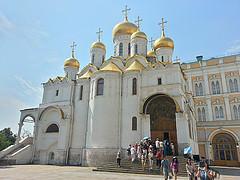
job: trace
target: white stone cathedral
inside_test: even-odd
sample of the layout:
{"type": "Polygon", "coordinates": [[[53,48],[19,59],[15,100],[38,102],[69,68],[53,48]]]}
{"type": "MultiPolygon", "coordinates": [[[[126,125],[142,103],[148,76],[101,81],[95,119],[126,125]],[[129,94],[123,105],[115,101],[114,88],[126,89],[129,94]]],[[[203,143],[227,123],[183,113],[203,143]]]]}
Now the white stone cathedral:
{"type": "MultiPolygon", "coordinates": [[[[118,150],[126,151],[129,144],[134,144],[145,137],[167,139],[174,143],[178,154],[182,156],[184,148],[190,146],[193,154],[202,156],[214,160],[220,164],[228,162],[239,163],[240,115],[239,71],[240,67],[240,56],[232,56],[203,60],[201,56],[193,63],[182,64],[173,61],[174,41],[165,35],[163,18],[161,23],[162,27],[162,35],[154,42],[151,50],[147,51],[148,37],[139,27],[140,18],[137,25],[128,21],[127,13],[125,19],[114,27],[112,32],[114,47],[114,54],[106,60],[106,48],[100,39],[92,44],[90,52],[91,62],[85,67],[80,70],[80,63],[75,57],[73,51],[71,57],[65,60],[64,65],[65,76],[50,79],[43,84],[44,91],[41,105],[36,108],[21,110],[18,137],[18,141],[14,146],[21,150],[14,156],[18,163],[60,164],[81,165],[94,165],[102,161],[114,161],[118,150]],[[34,124],[34,135],[32,140],[20,138],[21,130],[26,118],[32,117],[34,124]],[[220,145],[226,145],[226,149],[222,149],[220,145]]],[[[4,154],[11,152],[10,147],[4,154]]]]}

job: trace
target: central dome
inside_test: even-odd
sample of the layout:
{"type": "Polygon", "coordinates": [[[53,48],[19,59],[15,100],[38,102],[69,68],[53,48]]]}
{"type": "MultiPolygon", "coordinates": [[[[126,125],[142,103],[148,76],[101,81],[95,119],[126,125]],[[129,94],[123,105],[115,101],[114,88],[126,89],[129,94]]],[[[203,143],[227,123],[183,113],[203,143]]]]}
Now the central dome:
{"type": "Polygon", "coordinates": [[[130,22],[126,21],[119,23],[113,28],[113,30],[112,34],[114,38],[117,35],[126,35],[124,34],[130,35],[137,31],[138,29],[138,27],[134,24],[130,22]]]}

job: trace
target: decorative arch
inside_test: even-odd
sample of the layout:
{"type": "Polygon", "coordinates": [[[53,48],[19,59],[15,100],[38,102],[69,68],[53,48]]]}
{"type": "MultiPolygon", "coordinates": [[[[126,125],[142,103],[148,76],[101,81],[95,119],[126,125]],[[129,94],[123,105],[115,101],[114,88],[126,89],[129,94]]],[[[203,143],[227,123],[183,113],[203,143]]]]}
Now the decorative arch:
{"type": "Polygon", "coordinates": [[[160,93],[152,95],[151,95],[145,98],[145,100],[143,106],[143,113],[146,114],[146,109],[148,104],[155,98],[159,96],[165,96],[171,99],[174,103],[176,107],[175,106],[176,113],[181,112],[182,112],[180,108],[180,106],[176,100],[169,95],[167,94],[160,93]]]}
{"type": "Polygon", "coordinates": [[[230,130],[226,129],[218,129],[214,131],[208,135],[208,141],[211,142],[212,142],[213,139],[215,135],[219,134],[220,133],[226,133],[230,135],[234,138],[236,142],[240,142],[240,139],[239,138],[235,133],[230,130]]]}
{"type": "Polygon", "coordinates": [[[27,117],[31,117],[32,118],[34,123],[36,122],[35,118],[32,114],[28,114],[24,116],[23,117],[21,120],[22,124],[27,117]]]}
{"type": "Polygon", "coordinates": [[[59,128],[57,124],[53,123],[49,125],[46,130],[46,133],[58,133],[59,132],[59,128]]]}
{"type": "Polygon", "coordinates": [[[46,108],[40,113],[39,120],[41,120],[44,113],[52,109],[56,110],[59,114],[62,120],[63,118],[64,120],[64,113],[62,109],[56,106],[49,106],[46,108]]]}

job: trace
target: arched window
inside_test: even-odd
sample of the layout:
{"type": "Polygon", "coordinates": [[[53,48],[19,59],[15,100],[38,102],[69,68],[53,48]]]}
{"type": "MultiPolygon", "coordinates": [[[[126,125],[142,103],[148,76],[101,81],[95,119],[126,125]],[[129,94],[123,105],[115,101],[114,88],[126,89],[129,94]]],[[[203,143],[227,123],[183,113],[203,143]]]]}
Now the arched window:
{"type": "Polygon", "coordinates": [[[136,43],[134,46],[134,54],[138,54],[138,47],[136,43]]]}
{"type": "Polygon", "coordinates": [[[216,119],[219,119],[219,112],[218,107],[215,107],[215,115],[216,119]]]}
{"type": "Polygon", "coordinates": [[[123,56],[123,43],[120,43],[119,46],[119,56],[123,56]]]}
{"type": "Polygon", "coordinates": [[[104,89],[104,80],[105,79],[101,78],[97,80],[97,84],[96,93],[97,96],[103,95],[104,89]]]}
{"type": "Polygon", "coordinates": [[[214,81],[212,81],[211,86],[212,90],[212,94],[216,94],[216,87],[214,81]]]}
{"type": "Polygon", "coordinates": [[[91,58],[92,64],[94,64],[95,56],[96,55],[92,54],[92,60],[91,58]]]}
{"type": "Polygon", "coordinates": [[[105,57],[103,54],[102,59],[102,63],[104,63],[105,57]]]}
{"type": "Polygon", "coordinates": [[[219,109],[219,114],[220,118],[224,118],[224,116],[223,107],[221,105],[219,109]]]}
{"type": "Polygon", "coordinates": [[[233,109],[234,120],[238,120],[238,110],[236,104],[235,106],[234,104],[233,109]]]}
{"type": "Polygon", "coordinates": [[[56,124],[52,124],[50,125],[49,125],[46,131],[46,133],[54,133],[59,132],[59,129],[57,125],[56,124]]]}
{"type": "Polygon", "coordinates": [[[203,106],[202,111],[202,120],[205,121],[206,121],[206,117],[205,108],[203,106]]]}
{"type": "Polygon", "coordinates": [[[238,92],[238,84],[237,79],[234,79],[234,86],[235,92],[238,92]]]}
{"type": "Polygon", "coordinates": [[[220,86],[219,81],[216,81],[216,94],[220,94],[220,86]]]}
{"type": "Polygon", "coordinates": [[[136,95],[137,93],[137,79],[135,78],[133,78],[132,83],[132,95],[136,95]]]}
{"type": "Polygon", "coordinates": [[[135,131],[137,130],[137,117],[133,116],[135,117],[132,117],[132,130],[135,131]]]}
{"type": "Polygon", "coordinates": [[[199,94],[199,90],[197,82],[195,85],[195,91],[197,97],[199,94]]]}
{"type": "Polygon", "coordinates": [[[230,92],[234,92],[233,82],[231,78],[229,81],[229,84],[230,92]]]}
{"type": "Polygon", "coordinates": [[[49,155],[49,160],[54,160],[54,152],[50,152],[49,155]]]}
{"type": "Polygon", "coordinates": [[[131,44],[129,42],[128,47],[128,54],[130,57],[131,51],[131,44]]]}
{"type": "Polygon", "coordinates": [[[202,109],[198,108],[198,121],[202,121],[202,115],[201,110],[202,109]]]}
{"type": "Polygon", "coordinates": [[[203,96],[203,88],[202,83],[199,83],[199,95],[202,96],[203,96]]]}

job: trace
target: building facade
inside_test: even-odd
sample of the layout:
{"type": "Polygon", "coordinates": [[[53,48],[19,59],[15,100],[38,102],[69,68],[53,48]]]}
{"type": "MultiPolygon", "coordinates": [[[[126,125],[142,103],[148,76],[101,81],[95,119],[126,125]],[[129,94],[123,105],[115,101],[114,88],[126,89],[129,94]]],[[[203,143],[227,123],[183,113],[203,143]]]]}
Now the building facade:
{"type": "Polygon", "coordinates": [[[94,165],[103,161],[111,161],[115,159],[117,153],[120,149],[125,151],[129,144],[134,144],[147,136],[153,138],[167,139],[174,143],[178,154],[182,156],[184,147],[192,147],[193,154],[209,158],[219,163],[239,163],[240,123],[240,79],[239,75],[240,65],[240,56],[232,56],[207,60],[202,60],[200,56],[196,62],[182,64],[172,61],[174,46],[173,40],[165,35],[164,28],[164,21],[162,21],[162,36],[155,41],[151,50],[147,52],[147,35],[141,31],[140,27],[128,21],[126,14],[125,19],[113,28],[113,35],[114,51],[113,56],[106,60],[106,46],[99,40],[92,44],[90,52],[90,63],[80,70],[80,64],[74,55],[74,43],[72,55],[64,63],[65,76],[50,79],[43,84],[44,91],[41,105],[36,108],[21,110],[17,145],[21,143],[20,138],[21,130],[27,118],[31,117],[34,122],[34,135],[33,142],[27,151],[32,163],[49,164],[94,165]]]}

